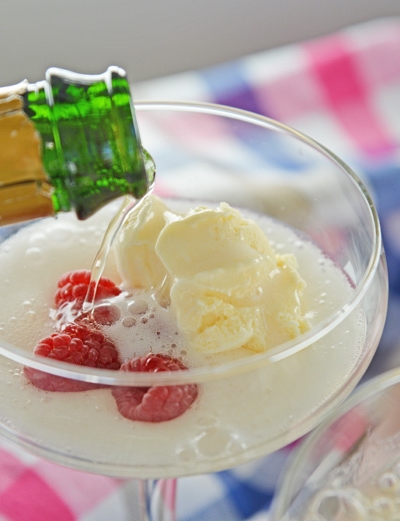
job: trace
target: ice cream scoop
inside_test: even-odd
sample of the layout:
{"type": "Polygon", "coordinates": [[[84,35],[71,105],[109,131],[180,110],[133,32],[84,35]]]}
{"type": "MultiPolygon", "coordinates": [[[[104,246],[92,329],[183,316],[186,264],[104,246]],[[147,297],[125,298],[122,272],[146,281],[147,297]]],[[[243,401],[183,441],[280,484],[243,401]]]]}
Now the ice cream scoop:
{"type": "Polygon", "coordinates": [[[296,258],[291,254],[276,254],[264,232],[254,220],[243,217],[240,212],[223,202],[217,208],[197,207],[184,215],[172,214],[162,201],[151,194],[135,218],[129,220],[117,248],[118,265],[122,267],[121,274],[128,287],[144,287],[149,290],[168,280],[169,306],[175,316],[180,331],[187,339],[191,347],[204,353],[216,353],[245,347],[258,353],[295,337],[309,329],[309,324],[302,310],[301,300],[305,282],[298,273],[296,258]],[[141,257],[134,260],[130,258],[133,254],[141,257]]]}

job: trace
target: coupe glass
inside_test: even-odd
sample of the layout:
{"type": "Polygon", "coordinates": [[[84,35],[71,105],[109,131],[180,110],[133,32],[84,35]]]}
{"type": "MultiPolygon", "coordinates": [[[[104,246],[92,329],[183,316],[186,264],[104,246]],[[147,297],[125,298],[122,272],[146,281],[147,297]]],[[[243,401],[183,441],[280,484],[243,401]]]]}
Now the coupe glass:
{"type": "MultiPolygon", "coordinates": [[[[0,351],[0,435],[39,456],[84,471],[123,478],[136,478],[142,490],[142,506],[135,518],[157,520],[174,519],[175,478],[219,471],[271,453],[307,433],[348,396],[370,364],[381,334],[387,307],[387,275],[376,211],[364,185],[345,163],[324,147],[296,131],[264,117],[228,107],[197,103],[171,102],[137,102],[136,107],[143,145],[152,154],[158,168],[154,192],[172,202],[183,199],[191,206],[225,202],[258,219],[281,223],[296,234],[289,244],[300,264],[300,272],[312,289],[316,272],[323,272],[329,264],[348,282],[349,291],[342,295],[334,283],[323,276],[318,291],[311,299],[310,330],[297,338],[260,353],[244,357],[223,359],[215,365],[168,373],[133,373],[91,369],[54,361],[31,354],[37,341],[51,331],[48,318],[57,277],[69,269],[90,268],[108,223],[117,209],[113,203],[85,222],[77,222],[72,215],[38,221],[30,225],[3,228],[0,249],[1,282],[0,351]],[[192,407],[177,419],[157,424],[130,421],[118,416],[109,387],[126,386],[178,385],[187,383],[198,385],[199,395],[192,407]],[[98,389],[77,393],[60,393],[37,390],[24,379],[23,366],[68,378],[97,384],[98,389]],[[305,244],[311,242],[322,251],[311,263],[304,255],[305,244]],[[24,299],[16,304],[11,297],[15,287],[23,287],[24,299]],[[3,268],[10,257],[14,259],[7,271],[3,268]]],[[[269,237],[278,254],[283,249],[279,235],[269,237]]],[[[113,261],[108,259],[105,274],[114,271],[113,261]]]]}
{"type": "Polygon", "coordinates": [[[379,521],[397,521],[400,517],[400,420],[399,411],[400,389],[400,369],[396,368],[380,375],[365,383],[326,421],[309,436],[296,453],[285,469],[272,510],[271,521],[379,521]]]}

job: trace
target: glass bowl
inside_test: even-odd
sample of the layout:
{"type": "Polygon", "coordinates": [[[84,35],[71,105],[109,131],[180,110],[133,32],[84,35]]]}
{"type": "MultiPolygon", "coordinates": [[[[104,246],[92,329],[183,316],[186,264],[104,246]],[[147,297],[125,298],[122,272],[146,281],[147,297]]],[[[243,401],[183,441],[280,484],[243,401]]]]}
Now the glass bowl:
{"type": "MultiPolygon", "coordinates": [[[[158,167],[154,193],[168,200],[168,204],[211,205],[225,202],[262,221],[277,252],[290,250],[298,257],[300,273],[307,282],[306,291],[311,329],[301,336],[260,353],[222,358],[214,364],[171,373],[132,373],[75,366],[32,355],[36,342],[51,332],[50,310],[57,278],[67,270],[90,268],[106,229],[117,208],[114,202],[83,223],[67,214],[1,230],[0,263],[2,273],[0,327],[0,433],[4,437],[47,459],[82,470],[121,477],[164,478],[219,471],[270,453],[295,440],[315,427],[348,396],[368,367],[377,346],[385,319],[387,300],[387,275],[377,215],[367,189],[351,169],[328,149],[296,131],[264,117],[236,109],[201,103],[167,102],[139,102],[135,104],[143,145],[152,155],[158,167]],[[119,415],[110,390],[116,387],[170,386],[196,384],[200,393],[190,410],[175,420],[159,423],[132,422],[119,415]],[[24,377],[24,367],[95,385],[99,388],[77,393],[49,392],[34,388],[24,377]],[[274,230],[276,223],[292,234],[286,245],[274,230]],[[309,259],[306,244],[317,246],[319,253],[309,259]],[[333,269],[336,275],[332,278],[326,274],[333,269]],[[345,279],[346,291],[339,290],[345,279]]],[[[109,257],[104,274],[117,277],[113,260],[109,257]]]]}

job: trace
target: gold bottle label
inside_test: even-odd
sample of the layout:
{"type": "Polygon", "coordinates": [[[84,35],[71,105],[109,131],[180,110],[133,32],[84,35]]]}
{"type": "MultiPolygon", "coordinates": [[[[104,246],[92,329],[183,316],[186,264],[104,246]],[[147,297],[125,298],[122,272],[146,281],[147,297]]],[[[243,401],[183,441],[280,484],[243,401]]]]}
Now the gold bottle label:
{"type": "Polygon", "coordinates": [[[0,226],[2,225],[50,215],[54,213],[51,197],[52,188],[48,181],[43,166],[41,156],[41,143],[40,138],[33,124],[24,112],[21,95],[25,84],[20,84],[15,86],[0,89],[0,226]]]}

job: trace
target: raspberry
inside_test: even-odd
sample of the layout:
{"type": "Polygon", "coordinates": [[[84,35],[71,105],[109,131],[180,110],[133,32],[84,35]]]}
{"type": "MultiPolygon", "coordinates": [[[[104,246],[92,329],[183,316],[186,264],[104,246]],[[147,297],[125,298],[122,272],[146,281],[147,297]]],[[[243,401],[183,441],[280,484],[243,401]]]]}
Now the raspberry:
{"type": "MultiPolygon", "coordinates": [[[[100,368],[118,370],[121,365],[118,352],[114,344],[99,331],[87,323],[75,324],[67,325],[62,331],[56,332],[40,341],[35,348],[34,353],[41,356],[77,365],[100,368]]],[[[24,371],[25,375],[31,383],[42,390],[55,391],[81,391],[100,387],[96,384],[70,379],[47,373],[33,368],[25,367],[24,371]]]]}
{"type": "MultiPolygon", "coordinates": [[[[119,412],[125,417],[131,420],[150,422],[159,422],[171,420],[181,415],[192,405],[198,394],[197,384],[182,384],[184,385],[140,387],[117,387],[113,389],[112,393],[115,399],[119,412]]],[[[126,371],[149,372],[159,372],[168,371],[187,370],[186,366],[178,360],[161,354],[150,354],[140,358],[132,359],[122,364],[121,370],[126,371]]]]}
{"type": "MultiPolygon", "coordinates": [[[[55,295],[55,303],[58,308],[70,301],[75,303],[73,308],[80,309],[87,295],[89,300],[93,300],[95,283],[91,281],[91,270],[76,270],[64,274],[59,280],[57,285],[58,289],[55,295]]],[[[99,281],[95,295],[96,300],[112,297],[120,294],[121,290],[109,279],[105,277],[101,277],[99,281]]]]}

